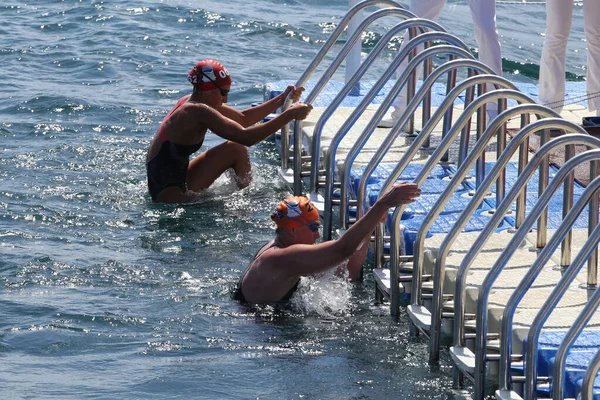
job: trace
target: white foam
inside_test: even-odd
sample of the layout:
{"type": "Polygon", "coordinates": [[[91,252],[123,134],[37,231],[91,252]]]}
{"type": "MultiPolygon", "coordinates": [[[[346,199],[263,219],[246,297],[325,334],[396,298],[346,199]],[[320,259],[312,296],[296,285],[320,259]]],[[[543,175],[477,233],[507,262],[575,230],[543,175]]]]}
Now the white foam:
{"type": "Polygon", "coordinates": [[[303,277],[298,288],[291,301],[293,307],[307,314],[316,314],[321,317],[332,318],[338,318],[346,315],[350,312],[351,306],[351,291],[352,285],[348,279],[347,272],[342,275],[336,272],[337,268],[333,268],[323,273],[309,277],[303,277]]]}

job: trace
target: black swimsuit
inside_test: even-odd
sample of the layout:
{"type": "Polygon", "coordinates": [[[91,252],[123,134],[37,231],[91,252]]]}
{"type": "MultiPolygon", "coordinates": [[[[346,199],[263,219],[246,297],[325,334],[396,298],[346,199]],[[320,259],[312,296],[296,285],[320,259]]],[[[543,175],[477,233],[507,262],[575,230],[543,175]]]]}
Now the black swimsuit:
{"type": "MultiPolygon", "coordinates": [[[[239,301],[242,303],[248,303],[243,293],[242,288],[242,283],[244,278],[254,262],[259,257],[259,252],[262,256],[261,250],[267,246],[265,245],[259,249],[240,278],[236,286],[233,296],[234,299],[239,301]]],[[[296,283],[285,295],[279,302],[285,302],[289,300],[293,295],[297,289],[300,282],[300,278],[296,283]]],[[[273,247],[277,247],[275,243],[274,243],[265,250],[265,251],[273,247]]]]}
{"type": "Polygon", "coordinates": [[[158,194],[165,188],[174,186],[180,188],[184,191],[188,191],[186,181],[190,155],[201,149],[202,143],[190,145],[175,144],[168,140],[162,142],[159,153],[146,164],[147,168],[148,188],[153,201],[157,201],[158,194]]]}
{"type": "Polygon", "coordinates": [[[147,170],[148,188],[153,201],[157,201],[158,194],[164,189],[170,187],[179,187],[184,191],[188,191],[186,181],[190,155],[199,150],[202,146],[202,142],[195,144],[179,144],[171,142],[164,133],[162,124],[180,107],[188,101],[189,95],[180,99],[175,106],[164,119],[159,130],[159,134],[161,141],[161,147],[159,152],[156,156],[146,163],[147,170]]]}

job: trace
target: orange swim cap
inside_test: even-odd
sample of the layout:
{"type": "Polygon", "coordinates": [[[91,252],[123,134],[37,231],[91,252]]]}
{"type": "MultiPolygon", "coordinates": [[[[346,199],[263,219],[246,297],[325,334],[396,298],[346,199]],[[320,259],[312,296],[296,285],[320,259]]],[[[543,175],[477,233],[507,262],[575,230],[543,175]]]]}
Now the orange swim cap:
{"type": "Polygon", "coordinates": [[[280,202],[277,206],[275,211],[271,214],[271,218],[276,224],[278,228],[294,228],[309,224],[311,222],[319,219],[319,214],[316,208],[306,197],[300,196],[291,196],[280,202]]]}
{"type": "Polygon", "coordinates": [[[194,85],[198,89],[202,91],[209,91],[221,88],[225,88],[231,86],[231,79],[228,70],[220,63],[214,60],[202,60],[196,64],[196,66],[188,73],[188,81],[194,85]]]}

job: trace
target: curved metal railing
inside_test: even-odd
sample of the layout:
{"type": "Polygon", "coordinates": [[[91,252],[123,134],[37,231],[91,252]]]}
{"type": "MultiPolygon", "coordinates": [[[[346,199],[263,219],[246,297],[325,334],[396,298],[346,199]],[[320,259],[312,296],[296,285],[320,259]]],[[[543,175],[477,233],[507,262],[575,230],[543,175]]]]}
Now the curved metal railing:
{"type": "MultiPolygon", "coordinates": [[[[418,19],[410,19],[398,24],[388,32],[370,53],[351,78],[325,110],[317,122],[313,130],[313,136],[311,144],[311,168],[310,183],[311,191],[316,194],[320,162],[320,140],[324,126],[345,98],[371,65],[394,35],[399,31],[407,28],[420,27],[438,28],[443,29],[439,25],[428,20],[418,19]]],[[[409,45],[414,42],[414,46],[433,40],[440,36],[435,32],[419,35],[409,43],[406,51],[400,52],[392,62],[386,71],[373,86],[360,103],[340,128],[331,142],[330,153],[334,153],[343,137],[357,120],[388,80],[413,47],[409,45]]],[[[331,197],[329,197],[329,207],[327,207],[327,195],[326,197],[324,235],[324,240],[330,240],[331,231],[328,214],[331,209],[331,197]]],[[[325,184],[333,188],[333,176],[325,184]]]]}
{"type": "MultiPolygon", "coordinates": [[[[389,79],[407,56],[416,49],[418,45],[444,39],[449,41],[463,43],[459,39],[446,33],[443,27],[437,23],[430,20],[414,18],[402,22],[391,28],[377,43],[355,73],[325,110],[326,118],[321,117],[318,123],[330,116],[352,90],[366,71],[373,63],[376,58],[397,33],[405,29],[411,30],[417,28],[423,29],[427,28],[442,32],[449,37],[439,36],[434,32],[417,36],[409,41],[397,55],[380,78],[365,97],[368,101],[364,99],[356,109],[361,111],[355,113],[353,123],[355,121],[378,93],[383,86],[389,79]]],[[[310,190],[316,193],[318,182],[320,147],[320,139],[323,121],[317,134],[316,126],[311,143],[311,163],[310,190]]],[[[306,101],[310,102],[315,100],[317,96],[311,92],[306,101]]],[[[317,84],[324,86],[334,71],[329,74],[327,79],[317,84]]],[[[331,67],[337,68],[345,56],[344,54],[339,63],[333,63],[331,67]]],[[[345,124],[346,130],[351,127],[345,124]]],[[[346,131],[341,127],[339,131],[346,131]]],[[[364,25],[369,25],[363,23],[359,29],[364,25]]],[[[469,49],[463,44],[467,50],[469,49]]]]}
{"type": "MultiPolygon", "coordinates": [[[[510,207],[520,189],[525,186],[535,170],[543,161],[548,152],[558,147],[567,144],[583,143],[592,146],[600,145],[600,141],[588,135],[566,135],[548,143],[534,156],[505,199],[498,207],[492,219],[481,233],[460,265],[456,282],[454,318],[455,336],[454,343],[455,347],[464,347],[464,290],[466,277],[469,267],[487,240],[510,207]]],[[[476,359],[475,379],[483,381],[483,376],[485,372],[485,361],[486,353],[485,346],[487,327],[487,314],[481,310],[487,309],[487,298],[489,290],[503,267],[503,254],[498,259],[482,283],[478,299],[477,307],[475,349],[476,359]],[[481,355],[478,353],[480,348],[484,348],[481,355]]],[[[517,246],[521,243],[515,237],[524,238],[533,224],[543,213],[545,209],[541,207],[539,213],[534,216],[533,211],[528,216],[513,238],[517,246]]],[[[566,179],[560,180],[561,175],[568,178],[570,173],[569,166],[565,165],[554,179],[548,189],[543,193],[551,193],[566,179]]],[[[563,120],[555,119],[562,124],[558,125],[551,120],[537,121],[546,124],[554,124],[553,127],[559,127],[579,131],[578,126],[563,120]]],[[[524,135],[532,134],[536,126],[523,129],[522,141],[524,135]]],[[[505,253],[506,260],[511,258],[512,253],[505,253]]],[[[538,204],[543,200],[539,197],[538,204]]],[[[497,172],[492,171],[490,176],[497,172]]]]}
{"type": "MultiPolygon", "coordinates": [[[[537,152],[518,179],[519,185],[515,184],[505,199],[499,204],[498,208],[488,223],[464,258],[459,268],[456,280],[455,299],[455,319],[454,323],[455,329],[455,346],[460,347],[464,342],[464,287],[468,269],[478,253],[504,217],[512,203],[521,192],[523,186],[520,182],[526,182],[529,177],[526,171],[533,171],[544,161],[546,153],[537,152]]],[[[580,132],[581,128],[576,125],[562,119],[554,118],[534,122],[521,131],[510,143],[504,153],[496,163],[470,203],[477,204],[481,201],[496,178],[504,168],[516,150],[530,135],[539,130],[551,127],[570,129],[580,132]]],[[[458,219],[467,218],[473,211],[473,206],[469,206],[458,219]]],[[[477,315],[478,319],[485,319],[488,315],[477,315]]],[[[439,260],[436,264],[436,270],[443,261],[439,260]]],[[[456,236],[456,225],[451,234],[456,236]]],[[[547,113],[554,113],[548,109],[547,113]]],[[[485,358],[485,349],[482,354],[485,358]]]]}
{"type": "MultiPolygon", "coordinates": [[[[536,365],[539,337],[543,326],[583,266],[596,251],[600,240],[600,226],[590,226],[588,238],[570,266],[564,271],[563,275],[536,316],[530,327],[527,339],[525,358],[525,381],[524,392],[527,399],[536,389],[537,370],[536,365]]],[[[556,249],[576,221],[585,206],[600,189],[600,177],[591,182],[574,205],[555,234],[545,248],[556,249]]],[[[562,375],[554,375],[558,378],[552,390],[558,395],[562,393],[563,381],[562,375]]],[[[566,352],[562,352],[560,360],[557,353],[557,359],[562,365],[566,360],[566,352]]],[[[596,151],[595,159],[600,161],[600,151],[596,151]]],[[[515,293],[519,294],[523,281],[515,293]]],[[[537,265],[534,264],[531,268],[532,272],[537,265]]],[[[594,314],[590,311],[589,318],[594,314]]],[[[546,263],[542,262],[542,267],[546,263]]]]}
{"type": "MultiPolygon", "coordinates": [[[[569,329],[558,348],[555,357],[552,384],[552,394],[554,400],[559,400],[564,398],[565,374],[567,353],[598,308],[600,304],[600,291],[595,290],[585,306],[573,324],[569,329]]],[[[591,360],[584,375],[581,394],[581,398],[587,400],[593,400],[593,385],[597,374],[600,369],[600,348],[591,360]]],[[[598,231],[598,226],[594,231],[598,231]]],[[[595,242],[596,247],[599,242],[595,242]]],[[[589,237],[586,243],[590,241],[589,237]]]]}
{"type": "MultiPolygon", "coordinates": [[[[390,77],[402,60],[408,54],[412,47],[432,38],[448,38],[452,36],[441,32],[430,32],[419,36],[409,42],[405,52],[401,52],[388,69],[352,113],[341,126],[331,142],[325,164],[325,170],[324,207],[325,211],[324,226],[324,237],[327,241],[331,237],[332,223],[331,209],[334,180],[335,158],[340,142],[390,77]]],[[[346,213],[347,207],[347,176],[350,166],[368,139],[374,131],[378,122],[383,116],[386,109],[392,102],[407,81],[413,68],[427,59],[439,54],[452,54],[466,56],[470,54],[466,50],[451,46],[436,46],[426,50],[411,60],[402,75],[397,81],[365,128],[350,152],[346,158],[344,172],[341,176],[342,195],[340,203],[346,205],[341,210],[346,213]]],[[[424,92],[422,87],[420,100],[427,94],[428,90],[424,92]]],[[[313,163],[313,167],[318,166],[318,162],[313,163]]],[[[406,119],[410,115],[405,113],[406,119]]],[[[317,137],[313,135],[313,141],[317,137]]]]}
{"type": "MultiPolygon", "coordinates": [[[[522,116],[526,113],[532,113],[540,117],[559,117],[555,112],[545,107],[533,104],[522,104],[514,107],[498,115],[478,140],[464,161],[459,167],[445,190],[426,216],[418,232],[413,245],[414,252],[413,267],[412,295],[414,300],[412,305],[421,305],[421,290],[423,267],[424,244],[427,232],[443,209],[451,196],[469,173],[470,169],[485,150],[496,131],[505,123],[517,116],[522,116]]],[[[436,270],[445,264],[446,257],[451,247],[479,205],[487,194],[490,187],[480,184],[483,188],[473,196],[468,206],[463,212],[446,236],[440,246],[436,260],[436,270]]],[[[520,164],[527,162],[527,152],[520,151],[521,157],[520,164]]],[[[521,195],[516,208],[524,207],[525,196],[521,195]]],[[[522,143],[520,150],[524,147],[526,151],[527,143],[522,143]]],[[[523,126],[529,119],[522,119],[523,126]]],[[[521,100],[528,101],[526,96],[521,100]]],[[[490,177],[489,182],[493,182],[490,177]]]]}
{"type": "MultiPolygon", "coordinates": [[[[590,184],[573,207],[569,211],[561,224],[546,246],[539,254],[536,260],[511,296],[505,308],[501,324],[501,336],[505,339],[501,342],[500,351],[501,358],[500,367],[500,390],[510,390],[510,361],[505,354],[510,354],[512,347],[512,319],[519,303],[526,292],[559,245],[570,231],[573,224],[584,206],[595,190],[590,192],[592,185],[590,184]]],[[[518,243],[518,239],[525,236],[542,211],[548,204],[552,196],[560,184],[564,181],[577,165],[587,162],[600,160],[600,150],[590,150],[576,156],[565,163],[536,204],[522,225],[494,265],[494,267],[504,265],[511,256],[518,243]]],[[[531,361],[531,357],[536,357],[537,349],[533,349],[526,357],[526,395],[531,393],[530,381],[535,379],[536,372],[535,363],[531,361]]],[[[540,331],[535,327],[544,323],[539,314],[530,328],[529,338],[535,344],[540,331]]],[[[554,303],[561,299],[555,295],[558,288],[563,286],[559,283],[542,309],[554,308],[554,303]]],[[[600,146],[599,140],[589,136],[577,135],[582,137],[578,140],[572,139],[576,143],[592,144],[596,146],[600,146]]],[[[486,328],[486,319],[482,318],[478,325],[483,333],[486,328]]],[[[476,371],[477,375],[486,372],[481,360],[478,364],[482,365],[476,371]]],[[[568,135],[554,140],[561,139],[563,143],[572,144],[568,135]]],[[[478,310],[480,302],[483,307],[486,296],[480,292],[481,302],[478,298],[478,310]]],[[[476,335],[480,346],[485,347],[485,339],[479,339],[479,330],[476,335]]],[[[576,258],[578,264],[585,252],[580,251],[576,258]]],[[[476,360],[479,361],[480,355],[476,346],[476,360]]],[[[550,147],[553,141],[544,147],[550,147]]],[[[493,280],[494,276],[491,276],[489,280],[493,280]]],[[[589,226],[590,230],[596,228],[589,226]]],[[[528,348],[533,343],[528,343],[528,348]]],[[[588,254],[584,261],[588,259],[588,254]]]]}
{"type": "MultiPolygon", "coordinates": [[[[448,109],[453,106],[454,101],[462,91],[477,84],[486,83],[494,84],[513,89],[517,88],[510,82],[503,78],[493,75],[478,75],[466,79],[455,87],[446,97],[440,106],[423,128],[420,134],[416,138],[395,168],[382,186],[380,193],[385,193],[389,191],[402,172],[409,164],[422,145],[430,135],[434,128],[440,121],[448,109]]],[[[391,241],[390,269],[393,274],[398,267],[397,262],[399,258],[397,253],[398,249],[400,233],[399,228],[400,217],[406,206],[400,206],[395,210],[392,224],[398,225],[391,227],[391,241]]],[[[383,224],[379,224],[376,231],[375,250],[375,262],[376,267],[380,267],[382,263],[383,247],[383,241],[382,236],[383,228],[383,224]]],[[[363,174],[359,183],[358,198],[358,208],[359,216],[364,214],[367,206],[365,201],[366,183],[369,177],[365,174],[363,174]]]]}
{"type": "MultiPolygon", "coordinates": [[[[405,9],[403,5],[393,0],[366,0],[358,3],[349,10],[315,56],[307,68],[295,84],[298,87],[304,86],[330,50],[334,45],[337,40],[348,26],[351,20],[361,11],[369,6],[384,5],[405,9]]],[[[282,161],[282,168],[286,170],[289,166],[289,126],[285,125],[281,131],[282,161]]],[[[281,110],[288,109],[292,101],[286,101],[281,110]]]]}
{"type": "MultiPolygon", "coordinates": [[[[599,370],[600,370],[600,348],[594,356],[589,365],[584,375],[583,380],[581,394],[581,400],[593,400],[593,389],[595,380],[599,370]]],[[[600,291],[596,291],[593,295],[588,304],[580,316],[588,314],[593,306],[597,307],[600,300],[600,291]],[[590,306],[590,309],[587,307],[590,306]]],[[[556,364],[558,368],[562,368],[562,363],[560,364],[556,364]]],[[[577,322],[573,327],[578,327],[577,322]]]]}
{"type": "MultiPolygon", "coordinates": [[[[315,101],[322,90],[332,77],[335,72],[346,58],[354,46],[360,39],[362,34],[370,24],[383,17],[392,16],[402,17],[408,19],[415,16],[406,10],[398,8],[385,8],[374,12],[365,18],[359,25],[356,30],[348,40],[306,98],[305,102],[311,104],[315,101]]],[[[302,121],[297,121],[294,125],[294,191],[296,195],[302,194],[301,158],[302,136],[302,121]]],[[[352,91],[359,80],[359,76],[345,85],[348,91],[352,91]]],[[[367,65],[361,64],[362,74],[373,62],[375,57],[371,56],[367,65]]],[[[311,181],[315,182],[318,172],[318,163],[314,169],[314,175],[311,175],[311,181]]],[[[319,148],[313,137],[311,149],[318,152],[319,148]]],[[[424,23],[408,24],[405,26],[412,29],[424,23]]],[[[444,29],[436,23],[425,23],[434,27],[444,29]]],[[[382,47],[380,46],[378,51],[375,55],[381,51],[382,47]]]]}
{"type": "MultiPolygon", "coordinates": [[[[511,110],[508,114],[502,114],[505,118],[497,117],[482,135],[473,149],[466,158],[455,175],[437,201],[427,214],[418,232],[413,247],[414,251],[413,266],[413,278],[412,287],[415,288],[412,293],[413,299],[421,293],[420,289],[422,274],[422,265],[423,245],[427,231],[444,208],[450,198],[467,174],[470,168],[485,150],[494,133],[511,117],[518,113],[511,110]]],[[[531,99],[520,92],[504,90],[497,90],[481,96],[467,107],[439,146],[437,151],[430,158],[427,164],[423,167],[423,171],[431,171],[458,134],[459,130],[464,129],[469,122],[471,115],[492,99],[503,98],[509,98],[521,101],[530,101],[531,99]]],[[[392,315],[398,315],[400,299],[396,284],[392,284],[390,296],[390,306],[392,315]]],[[[392,283],[397,281],[397,257],[391,257],[390,266],[392,283]]],[[[522,106],[517,106],[515,110],[520,110],[522,106]]]]}
{"type": "MultiPolygon", "coordinates": [[[[410,62],[416,65],[423,60],[435,54],[439,54],[438,49],[443,53],[448,53],[458,56],[466,56],[465,59],[453,60],[444,63],[431,73],[423,83],[420,90],[410,101],[405,111],[394,125],[369,163],[375,166],[368,166],[362,174],[371,174],[376,166],[383,158],[393,143],[400,131],[431,89],[436,81],[444,74],[465,66],[473,71],[494,73],[488,67],[475,60],[466,58],[471,55],[454,46],[437,46],[421,53],[410,62]]],[[[349,187],[349,179],[350,171],[355,160],[375,128],[375,125],[385,110],[388,102],[390,103],[403,86],[410,73],[407,68],[373,118],[360,137],[356,142],[346,157],[340,178],[341,182],[340,203],[340,223],[343,229],[348,227],[349,187]]],[[[334,157],[330,157],[328,163],[334,163],[334,157]]]]}
{"type": "MultiPolygon", "coordinates": [[[[487,194],[495,179],[500,176],[513,155],[526,141],[529,136],[539,130],[554,127],[561,127],[565,129],[573,129],[580,132],[581,128],[570,122],[558,119],[542,120],[533,123],[522,129],[512,140],[498,159],[489,174],[479,188],[469,204],[468,208],[458,217],[458,222],[453,227],[440,248],[433,272],[434,280],[430,343],[430,359],[436,360],[439,353],[439,337],[441,330],[443,287],[443,277],[445,273],[445,261],[451,245],[475,210],[487,194]]],[[[525,201],[523,186],[516,188],[516,183],[511,190],[510,202],[507,202],[507,197],[497,204],[497,209],[494,214],[465,257],[457,273],[454,301],[455,313],[455,344],[462,343],[464,336],[464,290],[468,271],[471,264],[478,253],[505,216],[507,210],[501,209],[500,204],[507,208],[511,206],[512,202],[519,196],[522,200],[517,202],[517,207],[524,209],[525,201]]],[[[538,167],[545,159],[546,153],[538,151],[525,168],[519,175],[524,176],[525,172],[538,167]],[[535,168],[531,165],[535,159],[535,168]]],[[[553,116],[557,116],[555,112],[538,105],[531,104],[527,106],[533,112],[553,116]]],[[[503,119],[511,113],[509,111],[498,117],[503,119]]],[[[418,280],[418,276],[414,276],[413,283],[418,280]]],[[[418,296],[412,304],[418,304],[418,296]]],[[[420,265],[418,260],[414,265],[420,265]]],[[[547,169],[546,163],[543,169],[547,169]]]]}
{"type": "MultiPolygon", "coordinates": [[[[388,16],[398,16],[406,19],[415,18],[415,15],[394,1],[377,1],[367,0],[356,5],[349,11],[328,39],[299,80],[297,81],[296,86],[303,86],[307,81],[351,20],[360,10],[371,5],[382,4],[391,5],[395,8],[387,8],[373,12],[362,21],[343,47],[306,99],[306,103],[312,103],[332,76],[337,68],[351,51],[353,46],[357,43],[366,27],[376,20],[388,16]]],[[[301,164],[301,152],[302,142],[301,137],[302,121],[294,121],[294,184],[294,193],[300,196],[302,189],[301,164]]],[[[281,136],[282,169],[287,170],[289,166],[289,128],[286,124],[282,129],[281,136]]],[[[281,110],[286,110],[290,104],[287,99],[281,110]]]]}

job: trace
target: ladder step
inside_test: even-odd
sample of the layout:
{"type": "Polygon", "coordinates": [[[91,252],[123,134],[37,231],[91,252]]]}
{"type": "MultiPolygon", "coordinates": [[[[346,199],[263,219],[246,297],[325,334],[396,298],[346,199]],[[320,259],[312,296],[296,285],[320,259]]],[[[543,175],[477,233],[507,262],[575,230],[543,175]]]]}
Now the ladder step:
{"type": "MultiPolygon", "coordinates": [[[[305,155],[301,156],[301,161],[304,162],[308,162],[312,161],[312,156],[308,155],[305,155]]],[[[289,163],[292,164],[293,164],[294,160],[294,158],[295,157],[291,156],[289,158],[289,163]]],[[[293,152],[293,149],[292,150],[293,152]]]]}
{"type": "MultiPolygon", "coordinates": [[[[311,173],[310,170],[303,170],[302,172],[301,170],[300,176],[303,178],[310,177],[311,173]]],[[[325,172],[325,170],[319,170],[319,174],[324,174],[325,172]]]]}
{"type": "MultiPolygon", "coordinates": [[[[318,183],[320,187],[324,187],[326,183],[326,181],[325,176],[320,176],[318,182],[318,183]]],[[[341,188],[341,182],[337,181],[334,181],[333,183],[333,187],[336,188],[341,188]]],[[[352,201],[351,199],[350,201],[352,201]]]]}
{"type": "MultiPolygon", "coordinates": [[[[432,300],[433,298],[433,294],[431,293],[423,293],[421,296],[422,299],[427,300],[432,300]]],[[[453,299],[453,295],[448,294],[444,294],[442,298],[444,299],[442,300],[449,300],[453,299]]]]}
{"type": "MultiPolygon", "coordinates": [[[[488,333],[487,336],[487,340],[495,340],[499,339],[499,334],[495,333],[488,333]]],[[[476,337],[476,333],[465,333],[464,335],[465,339],[475,339],[476,337]]]]}
{"type": "MultiPolygon", "coordinates": [[[[339,206],[341,203],[341,199],[336,198],[331,200],[333,206],[334,205],[339,206]]],[[[356,202],[354,201],[356,200],[352,200],[349,202],[351,202],[350,204],[352,205],[352,201],[356,202]]]]}
{"type": "MultiPolygon", "coordinates": [[[[385,236],[383,237],[384,241],[384,244],[389,244],[391,237],[389,236],[385,236]]],[[[414,256],[400,256],[401,259],[404,258],[410,257],[410,260],[408,261],[412,261],[412,257],[414,256]]],[[[370,239],[372,243],[373,241],[374,243],[375,237],[373,234],[370,239]]]]}
{"type": "MultiPolygon", "coordinates": [[[[442,313],[443,318],[452,319],[454,318],[454,312],[446,311],[442,313]]],[[[466,314],[465,317],[466,320],[473,320],[476,318],[475,314],[466,314]]],[[[468,335],[470,334],[466,334],[464,335],[468,335]]]]}
{"type": "MultiPolygon", "coordinates": [[[[403,272],[408,272],[412,273],[412,265],[409,266],[405,264],[407,266],[400,267],[399,270],[403,272]]],[[[400,263],[403,263],[412,261],[412,258],[411,260],[407,260],[406,256],[400,256],[399,259],[400,263]]],[[[391,258],[390,254],[385,254],[383,257],[386,262],[389,262],[391,258]]],[[[431,277],[431,275],[422,275],[424,276],[431,277]]]]}
{"type": "MultiPolygon", "coordinates": [[[[412,282],[412,276],[408,276],[404,275],[406,276],[400,276],[399,279],[400,282],[412,282]]],[[[428,275],[423,275],[422,278],[423,281],[427,281],[431,279],[432,277],[432,275],[430,275],[426,274],[428,275]]]]}
{"type": "MultiPolygon", "coordinates": [[[[513,375],[511,378],[512,382],[515,383],[524,383],[526,377],[522,376],[517,376],[513,375]]],[[[551,382],[550,381],[549,377],[545,376],[537,376],[537,380],[536,378],[538,384],[543,383],[541,384],[547,383],[551,382]]]]}
{"type": "MultiPolygon", "coordinates": [[[[486,360],[489,361],[499,361],[501,357],[500,354],[487,354],[486,356],[486,360]]],[[[521,354],[512,354],[511,357],[512,363],[514,367],[515,362],[522,361],[523,357],[521,354]]]]}

